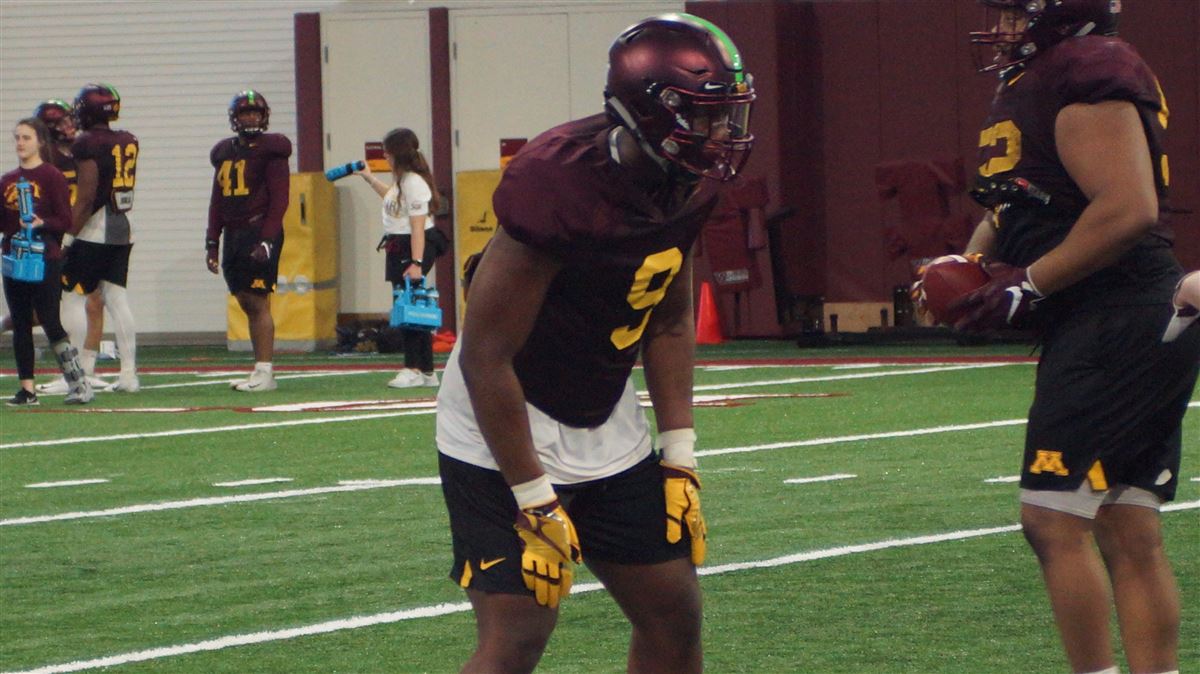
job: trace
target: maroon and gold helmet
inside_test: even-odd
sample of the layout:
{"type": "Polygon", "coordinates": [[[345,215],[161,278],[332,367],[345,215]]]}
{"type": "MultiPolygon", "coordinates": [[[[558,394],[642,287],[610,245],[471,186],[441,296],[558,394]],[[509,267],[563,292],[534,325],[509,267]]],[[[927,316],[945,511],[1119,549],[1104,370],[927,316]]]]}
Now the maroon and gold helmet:
{"type": "Polygon", "coordinates": [[[242,136],[253,136],[261,134],[267,130],[269,122],[270,108],[265,98],[255,90],[249,89],[236,94],[231,100],[228,110],[228,114],[232,130],[242,136]],[[239,121],[239,114],[246,111],[257,111],[261,113],[260,121],[256,124],[243,123],[239,121]]]}
{"type": "Polygon", "coordinates": [[[1069,37],[1088,35],[1116,35],[1122,0],[979,0],[987,9],[987,30],[969,33],[972,45],[982,45],[983,49],[975,53],[980,72],[1005,70],[1024,63],[1040,52],[1069,37]]]}
{"type": "Polygon", "coordinates": [[[619,123],[632,132],[644,149],[661,162],[673,162],[694,175],[725,181],[732,180],[743,167],[754,141],[748,125],[755,94],[751,75],[744,72],[741,55],[727,34],[709,21],[689,14],[673,13],[646,19],[622,31],[610,48],[606,91],[606,111],[619,123]]]}
{"type": "Polygon", "coordinates": [[[49,99],[38,104],[34,111],[34,116],[41,120],[47,127],[53,140],[57,142],[69,142],[74,140],[77,129],[71,104],[61,99],[49,99]]]}
{"type": "Polygon", "coordinates": [[[78,128],[85,130],[99,123],[110,123],[118,119],[121,106],[121,97],[113,85],[89,83],[82,88],[75,99],[73,109],[78,128]]]}

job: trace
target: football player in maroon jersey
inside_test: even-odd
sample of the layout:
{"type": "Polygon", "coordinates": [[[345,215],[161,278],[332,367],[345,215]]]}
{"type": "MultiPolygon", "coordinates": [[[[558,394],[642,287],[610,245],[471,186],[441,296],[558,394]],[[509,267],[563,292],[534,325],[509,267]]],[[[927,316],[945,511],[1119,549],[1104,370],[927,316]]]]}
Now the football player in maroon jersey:
{"type": "MultiPolygon", "coordinates": [[[[60,99],[46,99],[35,108],[34,115],[43,121],[49,130],[51,141],[51,163],[62,172],[67,181],[70,194],[70,203],[74,205],[77,195],[77,179],[76,164],[71,150],[77,131],[72,104],[60,99]]],[[[72,316],[63,317],[71,324],[67,334],[72,334],[72,341],[78,349],[81,364],[93,389],[102,390],[108,387],[109,383],[93,375],[103,331],[103,320],[104,306],[101,294],[98,289],[88,294],[85,306],[86,320],[82,322],[70,320],[72,316]]],[[[36,387],[39,393],[64,394],[68,392],[67,382],[62,377],[36,387]]]]}
{"type": "Polygon", "coordinates": [[[11,406],[29,406],[39,404],[34,388],[34,348],[32,331],[35,316],[41,323],[68,384],[66,404],[82,404],[91,401],[93,394],[59,318],[61,292],[58,278],[61,267],[61,239],[72,223],[67,184],[61,172],[50,163],[50,135],[43,122],[34,117],[21,120],[14,129],[13,136],[19,166],[0,177],[0,193],[3,197],[3,207],[0,211],[0,231],[3,235],[2,248],[5,255],[13,254],[15,235],[25,236],[26,223],[22,220],[21,183],[28,183],[34,241],[42,245],[43,274],[40,280],[16,275],[5,269],[3,287],[13,326],[13,343],[20,388],[7,404],[11,406]]]}
{"type": "Polygon", "coordinates": [[[229,290],[247,316],[255,362],[254,369],[248,378],[231,384],[234,390],[246,392],[270,391],[277,387],[273,372],[274,325],[271,310],[271,294],[275,290],[284,235],[283,218],[289,199],[289,158],[292,151],[291,140],[280,134],[267,132],[271,107],[258,91],[246,90],[234,95],[228,109],[230,124],[236,135],[218,142],[211,150],[210,158],[215,171],[211,195],[206,236],[206,261],[209,270],[215,274],[222,269],[229,290]],[[222,233],[224,237],[223,261],[219,262],[219,250],[222,233]]]}
{"type": "Polygon", "coordinates": [[[691,401],[695,335],[691,304],[691,246],[715,204],[717,185],[738,175],[753,141],[747,124],[754,91],[737,48],[721,28],[688,14],[669,14],[640,21],[619,35],[610,49],[604,113],[559,125],[534,138],[512,159],[492,200],[500,225],[475,271],[461,337],[450,357],[438,397],[437,438],[441,479],[451,522],[454,558],[450,577],[466,591],[476,614],[478,643],[463,672],[529,672],[536,666],[557,619],[560,600],[568,595],[576,563],[585,562],[622,609],[633,627],[627,671],[684,673],[701,671],[701,596],[695,567],[705,559],[706,530],[700,507],[691,401]],[[654,441],[629,375],[640,354],[658,431],[654,441]]]}
{"type": "Polygon", "coordinates": [[[133,235],[128,212],[133,208],[139,146],[138,139],[129,131],[112,129],[109,124],[119,118],[121,97],[113,86],[105,84],[88,84],[80,89],[73,107],[79,132],[71,149],[76,163],[77,183],[76,199],[72,206],[74,221],[70,233],[73,237],[63,267],[63,317],[70,334],[85,334],[77,326],[84,325],[86,296],[98,290],[111,317],[121,362],[119,378],[108,390],[136,392],[140,386],[136,371],[136,337],[134,320],[126,288],[133,235]]]}
{"type": "Polygon", "coordinates": [[[1109,635],[1110,583],[1130,672],[1151,673],[1176,671],[1181,600],[1163,546],[1159,517],[1160,506],[1174,498],[1179,477],[1182,419],[1194,388],[1200,361],[1200,326],[1192,325],[1167,342],[1163,335],[1173,315],[1172,297],[1182,272],[1172,253],[1172,233],[1166,221],[1168,166],[1161,142],[1169,111],[1155,75],[1130,45],[1115,36],[1120,4],[1118,0],[982,0],[999,14],[992,30],[972,34],[972,42],[991,50],[992,61],[982,69],[999,73],[999,84],[980,138],[979,168],[974,194],[989,210],[966,250],[995,260],[986,267],[992,281],[966,298],[959,329],[978,330],[1010,325],[1038,330],[1043,348],[1027,430],[1020,491],[1022,528],[1039,561],[1066,654],[1074,672],[1118,672],[1109,635]]]}

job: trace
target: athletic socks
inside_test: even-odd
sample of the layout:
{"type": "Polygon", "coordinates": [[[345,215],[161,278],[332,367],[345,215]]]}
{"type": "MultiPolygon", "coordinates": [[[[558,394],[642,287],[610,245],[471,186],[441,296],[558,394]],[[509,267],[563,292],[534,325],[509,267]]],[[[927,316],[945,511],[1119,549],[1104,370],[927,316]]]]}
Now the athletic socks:
{"type": "Polygon", "coordinates": [[[94,376],[95,372],[95,365],[98,355],[97,351],[84,348],[79,349],[79,359],[82,369],[87,376],[94,376]]]}
{"type": "Polygon", "coordinates": [[[115,337],[120,357],[120,367],[121,375],[126,377],[133,376],[136,372],[136,336],[133,316],[129,303],[126,288],[105,281],[101,281],[101,289],[106,307],[113,320],[115,337]]]}
{"type": "Polygon", "coordinates": [[[259,371],[263,372],[267,374],[273,374],[273,366],[272,362],[256,362],[254,367],[255,371],[259,371]]]}

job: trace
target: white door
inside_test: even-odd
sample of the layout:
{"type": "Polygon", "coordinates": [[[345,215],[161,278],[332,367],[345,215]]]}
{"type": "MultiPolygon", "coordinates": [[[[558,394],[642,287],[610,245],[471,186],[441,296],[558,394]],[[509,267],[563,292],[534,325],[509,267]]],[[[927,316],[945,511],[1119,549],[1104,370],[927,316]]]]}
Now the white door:
{"type": "MultiPolygon", "coordinates": [[[[379,141],[391,128],[406,127],[415,131],[427,159],[431,145],[431,109],[428,23],[425,11],[402,14],[362,16],[323,13],[321,22],[323,53],[322,81],[326,168],[364,158],[364,142],[379,141]]],[[[385,313],[392,305],[391,287],[384,280],[384,253],[374,251],[381,236],[381,199],[360,177],[351,176],[338,180],[340,267],[340,313],[385,313]]],[[[377,176],[386,183],[392,182],[389,174],[377,176]]]]}

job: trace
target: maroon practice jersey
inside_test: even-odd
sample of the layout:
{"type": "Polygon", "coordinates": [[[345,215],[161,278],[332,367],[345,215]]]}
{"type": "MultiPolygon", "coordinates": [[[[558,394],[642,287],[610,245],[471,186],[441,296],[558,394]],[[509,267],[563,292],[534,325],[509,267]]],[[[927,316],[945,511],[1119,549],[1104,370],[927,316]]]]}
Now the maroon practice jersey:
{"type": "Polygon", "coordinates": [[[998,260],[1025,267],[1061,242],[1089,202],[1058,158],[1055,139],[1055,120],[1065,106],[1078,103],[1093,104],[1108,100],[1132,102],[1141,117],[1153,163],[1160,208],[1159,223],[1121,261],[1073,290],[1072,296],[1121,302],[1149,295],[1157,297],[1175,271],[1173,258],[1169,252],[1172,236],[1165,217],[1167,205],[1167,160],[1163,153],[1162,138],[1167,123],[1167,107],[1156,78],[1132,46],[1116,37],[1086,36],[1066,39],[1030,60],[1025,68],[1008,72],[999,85],[980,138],[979,165],[974,194],[979,201],[995,211],[998,228],[994,253],[998,260]]]}
{"type": "Polygon", "coordinates": [[[132,232],[126,213],[132,208],[139,148],[138,139],[131,132],[103,127],[94,127],[80,133],[73,144],[71,151],[76,164],[88,160],[96,161],[98,177],[91,213],[92,219],[80,234],[80,238],[102,244],[124,245],[132,242],[132,232]],[[105,215],[102,222],[95,217],[102,209],[105,215]],[[97,232],[95,237],[90,236],[90,232],[97,232]]]}
{"type": "Polygon", "coordinates": [[[62,173],[68,184],[70,202],[73,206],[77,197],[77,171],[75,159],[70,153],[70,149],[68,146],[65,151],[55,149],[52,153],[52,162],[62,173]]]}
{"type": "Polygon", "coordinates": [[[261,240],[274,240],[282,230],[284,214],[287,208],[289,195],[289,172],[288,159],[292,152],[292,144],[288,138],[280,134],[266,133],[246,140],[236,136],[222,140],[213,147],[210,156],[215,172],[210,202],[207,236],[208,241],[216,241],[223,230],[257,230],[261,240]]]}
{"type": "Polygon", "coordinates": [[[3,207],[0,211],[0,232],[3,236],[2,248],[5,253],[9,252],[11,237],[21,229],[17,184],[18,180],[23,177],[31,183],[34,214],[43,220],[44,224],[36,230],[41,236],[45,244],[45,256],[49,259],[59,259],[61,240],[71,225],[71,213],[67,182],[61,172],[50,163],[43,163],[32,169],[17,168],[0,177],[0,193],[3,197],[3,207]]]}
{"type": "Polygon", "coordinates": [[[715,182],[703,180],[689,199],[663,212],[610,156],[607,138],[612,126],[606,115],[597,115],[557,126],[532,140],[510,161],[492,200],[499,223],[513,239],[557,257],[564,265],[552,282],[529,338],[513,362],[528,401],[561,423],[579,427],[596,427],[610,416],[638,356],[639,344],[650,314],[674,279],[716,200],[715,182]]]}

